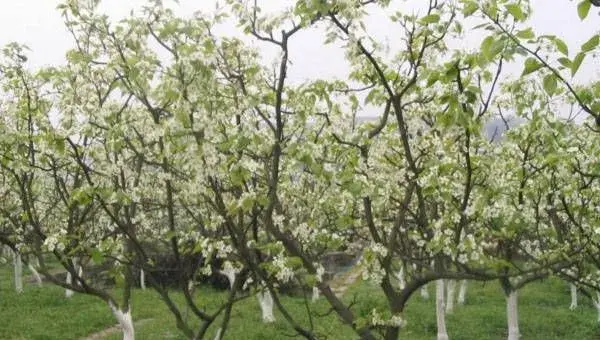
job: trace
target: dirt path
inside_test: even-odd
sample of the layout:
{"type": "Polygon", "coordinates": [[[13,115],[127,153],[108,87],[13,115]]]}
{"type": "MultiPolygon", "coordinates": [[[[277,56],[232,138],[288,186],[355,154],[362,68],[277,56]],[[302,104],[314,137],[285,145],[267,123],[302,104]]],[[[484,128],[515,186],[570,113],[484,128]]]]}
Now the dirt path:
{"type": "MultiPolygon", "coordinates": [[[[97,332],[90,334],[87,336],[80,339],[81,340],[98,340],[105,339],[107,336],[112,335],[116,333],[120,333],[121,329],[119,325],[117,323],[116,325],[109,327],[97,332]]],[[[148,318],[146,319],[142,319],[134,322],[134,328],[153,320],[152,318],[148,318]]]]}

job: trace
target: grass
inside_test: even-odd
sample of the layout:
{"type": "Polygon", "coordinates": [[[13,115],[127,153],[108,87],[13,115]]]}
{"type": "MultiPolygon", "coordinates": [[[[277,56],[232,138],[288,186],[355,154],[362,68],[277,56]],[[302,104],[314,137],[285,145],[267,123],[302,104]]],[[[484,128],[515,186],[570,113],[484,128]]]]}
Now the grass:
{"type": "MultiPolygon", "coordinates": [[[[107,306],[97,298],[77,294],[70,299],[65,298],[63,289],[47,284],[41,289],[30,283],[26,283],[24,294],[16,294],[12,288],[11,267],[3,264],[0,268],[0,319],[5,327],[0,327],[0,339],[77,339],[114,325],[115,321],[107,306]]],[[[519,301],[520,328],[523,340],[580,339],[600,339],[600,328],[596,320],[597,314],[590,301],[580,296],[580,307],[575,311],[568,310],[570,300],[567,283],[552,279],[529,285],[520,292],[519,301]]],[[[483,283],[470,283],[465,306],[456,306],[455,312],[447,316],[447,327],[452,340],[506,339],[506,323],[504,298],[497,282],[483,283]]],[[[139,339],[185,339],[175,326],[173,317],[152,290],[135,290],[133,298],[133,319],[138,322],[135,336],[139,339]]],[[[224,339],[288,339],[293,330],[284,320],[281,314],[276,311],[277,322],[268,325],[262,324],[260,311],[256,298],[252,297],[237,304],[233,310],[229,329],[224,339]]],[[[411,299],[405,313],[408,324],[401,332],[401,339],[420,340],[435,339],[436,330],[434,296],[434,286],[430,285],[431,300],[424,300],[417,294],[411,299]]],[[[347,302],[354,299],[353,311],[358,315],[367,316],[373,308],[383,309],[385,301],[382,295],[373,287],[360,282],[345,293],[347,302]]],[[[316,331],[328,339],[356,339],[355,335],[338,321],[334,314],[313,319],[316,331]]],[[[305,325],[309,324],[303,298],[283,297],[282,301],[299,322],[305,325]]],[[[202,287],[196,292],[200,303],[208,307],[216,305],[225,298],[225,293],[206,287],[202,287]]],[[[322,300],[315,304],[309,303],[314,312],[325,313],[328,309],[326,302],[322,300]]],[[[105,339],[116,340],[121,338],[121,333],[108,335],[105,339]]],[[[212,339],[218,325],[210,327],[208,338],[212,339]]]]}

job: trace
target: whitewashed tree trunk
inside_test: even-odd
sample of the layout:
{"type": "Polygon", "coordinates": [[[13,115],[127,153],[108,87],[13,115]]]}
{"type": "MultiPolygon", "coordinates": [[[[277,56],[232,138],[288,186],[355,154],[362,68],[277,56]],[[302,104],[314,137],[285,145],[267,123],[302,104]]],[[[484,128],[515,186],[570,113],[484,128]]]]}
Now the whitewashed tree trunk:
{"type": "Polygon", "coordinates": [[[314,286],[312,289],[312,302],[316,302],[319,299],[320,295],[320,291],[318,287],[314,286]]]}
{"type": "Polygon", "coordinates": [[[445,312],[448,313],[452,313],[452,312],[454,308],[454,304],[456,289],[456,281],[454,280],[446,280],[447,292],[447,296],[445,300],[445,312]]]}
{"type": "MultiPolygon", "coordinates": [[[[70,272],[71,271],[67,271],[66,279],[65,282],[70,285],[73,284],[73,278],[70,272]]],[[[74,293],[72,290],[67,288],[65,291],[65,296],[68,298],[72,297],[74,293]]],[[[73,260],[72,260],[74,268],[77,268],[77,258],[73,258],[73,260]]]]}
{"type": "Polygon", "coordinates": [[[600,292],[597,292],[596,294],[596,298],[594,299],[592,299],[594,305],[596,309],[598,314],[597,317],[597,322],[600,323],[600,292]]]}
{"type": "Polygon", "coordinates": [[[221,269],[221,273],[227,277],[229,282],[230,288],[232,291],[234,286],[237,273],[237,270],[231,266],[225,266],[225,267],[222,271],[221,269]]]}
{"type": "Polygon", "coordinates": [[[509,295],[506,297],[507,305],[507,312],[508,334],[508,340],[518,340],[520,336],[519,330],[518,317],[518,296],[517,291],[511,291],[509,295]]]}
{"type": "Polygon", "coordinates": [[[15,289],[17,293],[22,293],[23,291],[22,271],[23,271],[22,267],[22,263],[21,254],[17,252],[13,252],[14,277],[14,279],[15,289]]]}
{"type": "Polygon", "coordinates": [[[577,290],[577,286],[573,284],[570,284],[570,289],[571,303],[569,307],[570,310],[575,310],[578,306],[577,290]]]}
{"type": "Polygon", "coordinates": [[[119,309],[111,302],[109,302],[109,305],[113,314],[117,320],[121,329],[123,333],[123,340],[134,340],[135,338],[133,320],[132,322],[131,311],[129,308],[125,311],[119,309]]]}
{"type": "Polygon", "coordinates": [[[457,304],[460,305],[464,305],[466,300],[466,296],[468,283],[467,280],[462,280],[460,286],[457,300],[457,304]]]}
{"type": "Polygon", "coordinates": [[[140,271],[140,286],[142,290],[144,290],[146,289],[145,274],[144,270],[142,268],[140,271]]]}
{"type": "Polygon", "coordinates": [[[445,321],[445,306],[444,297],[445,293],[444,284],[444,280],[436,280],[436,309],[437,331],[437,340],[449,340],[449,335],[448,337],[445,321]]]}
{"type": "Polygon", "coordinates": [[[221,340],[222,334],[222,328],[219,328],[216,333],[215,336],[214,340],[221,340]]]}
{"type": "Polygon", "coordinates": [[[421,297],[426,300],[429,299],[429,293],[426,285],[425,285],[421,287],[420,292],[421,297]]]}
{"type": "Polygon", "coordinates": [[[401,290],[405,288],[406,284],[404,273],[404,266],[401,266],[400,270],[395,274],[396,278],[398,281],[399,289],[401,290]]]}
{"type": "MultiPolygon", "coordinates": [[[[67,272],[66,277],[66,278],[65,282],[70,285],[71,283],[72,285],[72,276],[70,272],[67,272]]],[[[68,298],[72,297],[74,292],[70,289],[66,288],[65,292],[65,296],[68,298]]]]}
{"type": "Polygon", "coordinates": [[[28,262],[28,269],[30,270],[34,277],[39,287],[42,287],[43,283],[43,281],[40,275],[33,265],[32,263],[28,262]]]}
{"type": "Polygon", "coordinates": [[[273,312],[273,300],[270,292],[265,289],[257,294],[258,299],[259,303],[261,309],[263,322],[267,323],[274,322],[275,320],[273,312]]]}

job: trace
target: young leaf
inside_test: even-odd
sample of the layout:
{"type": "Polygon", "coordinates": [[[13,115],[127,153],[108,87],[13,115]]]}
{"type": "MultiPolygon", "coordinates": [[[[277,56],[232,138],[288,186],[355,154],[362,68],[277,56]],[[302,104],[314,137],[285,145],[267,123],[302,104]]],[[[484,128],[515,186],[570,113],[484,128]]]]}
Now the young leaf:
{"type": "Polygon", "coordinates": [[[520,6],[517,4],[507,4],[506,7],[507,11],[518,21],[524,21],[526,17],[520,6]]]}
{"type": "Polygon", "coordinates": [[[516,33],[516,36],[523,39],[531,39],[535,38],[535,35],[532,29],[533,28],[526,28],[528,29],[521,30],[516,33]]]}
{"type": "Polygon", "coordinates": [[[562,58],[558,58],[558,62],[565,67],[571,69],[572,64],[571,60],[565,57],[560,57],[562,58]]]}
{"type": "Polygon", "coordinates": [[[591,7],[591,2],[588,0],[582,0],[578,5],[577,9],[579,18],[582,20],[584,20],[587,16],[591,7]]]}
{"type": "Polygon", "coordinates": [[[543,78],[543,85],[544,89],[548,95],[552,95],[556,92],[557,86],[557,77],[553,74],[549,74],[543,78]]]}
{"type": "Polygon", "coordinates": [[[555,37],[552,39],[558,51],[562,53],[563,55],[568,56],[568,47],[564,41],[559,38],[555,37]]]}
{"type": "Polygon", "coordinates": [[[586,54],[582,52],[582,53],[577,54],[577,55],[572,62],[571,67],[571,72],[572,76],[574,76],[578,70],[585,57],[586,54]]]}
{"type": "Polygon", "coordinates": [[[599,44],[600,42],[600,35],[597,34],[595,35],[587,41],[581,46],[582,52],[588,52],[595,49],[599,44]]]}
{"type": "Polygon", "coordinates": [[[532,73],[536,71],[542,67],[542,65],[537,59],[533,58],[529,58],[527,59],[526,59],[522,76],[532,73]]]}
{"type": "Polygon", "coordinates": [[[430,14],[420,19],[420,23],[423,24],[431,24],[439,22],[440,18],[441,17],[437,14],[430,14]]]}
{"type": "Polygon", "coordinates": [[[478,6],[476,2],[468,1],[470,2],[466,2],[463,9],[463,14],[465,18],[471,15],[478,10],[478,6]]]}

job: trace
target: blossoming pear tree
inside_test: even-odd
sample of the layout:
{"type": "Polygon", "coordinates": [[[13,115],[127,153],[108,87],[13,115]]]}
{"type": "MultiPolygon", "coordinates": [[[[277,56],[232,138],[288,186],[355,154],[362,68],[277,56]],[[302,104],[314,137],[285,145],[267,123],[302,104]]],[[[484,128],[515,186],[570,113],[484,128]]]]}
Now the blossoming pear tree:
{"type": "MultiPolygon", "coordinates": [[[[343,323],[363,339],[398,339],[405,322],[403,313],[412,294],[435,280],[438,292],[438,339],[448,339],[444,317],[444,280],[500,280],[507,295],[510,340],[518,338],[516,290],[524,284],[555,272],[583,286],[590,285],[593,262],[583,257],[594,253],[592,204],[597,191],[573,190],[595,181],[595,148],[568,134],[578,128],[552,117],[561,108],[550,99],[571,103],[596,117],[595,87],[571,85],[561,73],[568,68],[575,74],[584,57],[558,57],[556,66],[527,43],[540,44],[553,57],[566,53],[559,37],[536,37],[532,30],[515,28],[528,20],[530,9],[527,1],[414,1],[415,13],[391,10],[392,2],[371,0],[295,1],[279,13],[264,14],[257,3],[228,0],[211,15],[199,13],[181,19],[159,0],[154,0],[116,24],[98,10],[99,0],[66,0],[58,7],[75,42],[64,65],[27,71],[22,47],[9,45],[1,73],[7,118],[2,121],[2,196],[0,241],[39,259],[41,273],[62,287],[99,297],[109,305],[124,330],[124,339],[134,339],[130,300],[135,278],[141,272],[171,311],[181,332],[189,339],[224,336],[243,287],[253,286],[266,322],[274,321],[273,306],[303,338],[318,339],[312,322],[290,312],[280,299],[283,285],[293,284],[305,291],[318,290],[343,323]],[[289,70],[298,35],[317,26],[325,31],[324,43],[343,49],[350,71],[346,79],[313,79],[291,84],[289,70]],[[356,253],[363,280],[385,296],[386,304],[363,315],[333,291],[322,264],[326,253],[339,250],[356,253]],[[224,302],[214,309],[203,306],[193,289],[199,276],[226,272],[231,288],[224,302]],[[227,19],[236,21],[246,38],[275,48],[279,53],[274,66],[265,66],[258,51],[241,39],[215,34],[215,26],[227,19]],[[509,111],[528,120],[497,145],[482,132],[486,122],[509,111]],[[371,35],[365,19],[375,10],[387,13],[402,47],[393,50],[371,35]],[[112,263],[121,299],[79,273],[85,262],[112,263]],[[468,35],[463,25],[475,16],[492,32],[475,51],[449,47],[450,41],[468,35]],[[157,255],[172,258],[171,276],[184,299],[183,305],[159,279],[157,255]],[[506,81],[503,65],[526,54],[522,81],[506,81]],[[43,253],[50,252],[72,277],[70,284],[48,273],[43,253]],[[376,122],[360,123],[356,117],[368,107],[381,110],[376,122]],[[574,145],[582,150],[582,164],[564,161],[574,145]],[[582,173],[577,179],[567,174],[573,167],[582,173]],[[191,321],[182,314],[183,307],[192,311],[191,321]]],[[[581,48],[584,56],[598,47],[594,37],[581,48]]],[[[307,303],[308,320],[315,314],[307,303]]]]}

